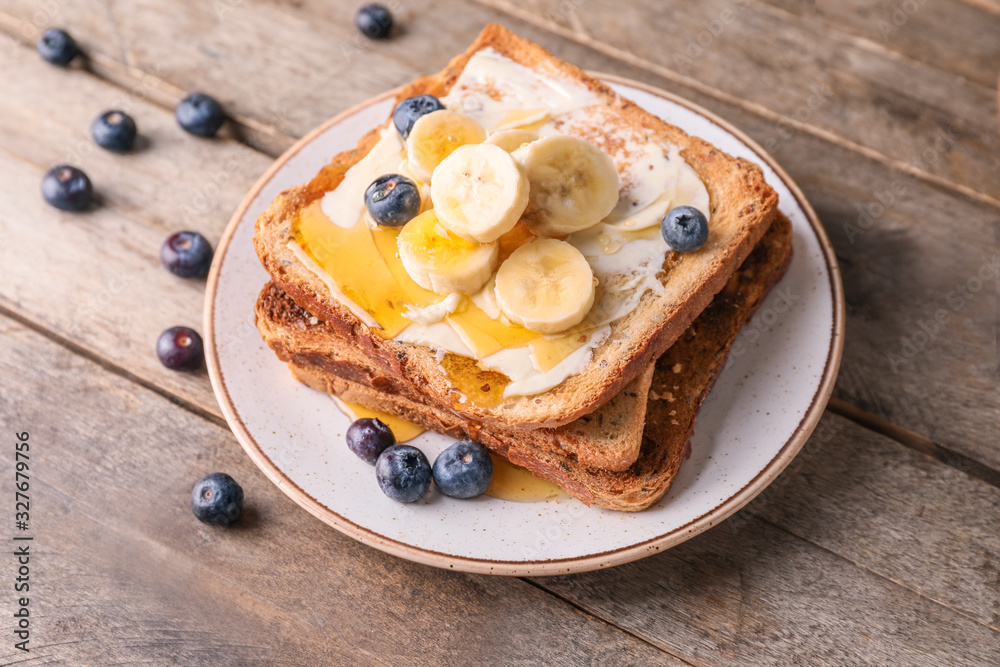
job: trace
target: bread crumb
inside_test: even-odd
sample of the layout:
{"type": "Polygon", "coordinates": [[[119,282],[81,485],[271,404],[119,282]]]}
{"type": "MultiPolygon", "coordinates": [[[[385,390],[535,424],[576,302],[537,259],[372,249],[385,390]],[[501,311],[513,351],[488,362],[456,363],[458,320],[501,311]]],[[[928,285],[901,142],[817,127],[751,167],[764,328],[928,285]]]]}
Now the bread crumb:
{"type": "Polygon", "coordinates": [[[675,363],[673,367],[672,368],[673,373],[677,374],[683,371],[683,365],[680,363],[675,363]]]}
{"type": "Polygon", "coordinates": [[[317,325],[319,322],[318,318],[314,316],[310,317],[309,321],[311,325],[317,325]]]}

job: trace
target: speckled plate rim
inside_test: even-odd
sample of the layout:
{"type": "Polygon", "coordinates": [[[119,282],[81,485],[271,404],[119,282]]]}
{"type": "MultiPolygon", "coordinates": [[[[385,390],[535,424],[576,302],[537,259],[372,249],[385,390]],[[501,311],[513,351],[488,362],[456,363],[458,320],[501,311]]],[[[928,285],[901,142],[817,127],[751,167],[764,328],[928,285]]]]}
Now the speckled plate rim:
{"type": "Polygon", "coordinates": [[[783,471],[801,449],[817,425],[831,396],[842,356],[845,321],[842,279],[832,245],[815,212],[796,183],[756,141],[711,111],[657,87],[617,75],[588,72],[606,82],[632,87],[681,106],[701,116],[740,141],[773,170],[788,188],[807,219],[820,246],[831,290],[833,311],[831,340],[823,373],[809,406],[797,427],[779,451],[752,480],[728,498],[690,522],[648,540],[609,551],[568,558],[514,561],[464,557],[415,546],[380,534],[342,516],[307,493],[282,471],[266,454],[244,423],[228,391],[216,347],[214,316],[217,287],[222,266],[225,262],[232,237],[247,211],[262,190],[290,159],[330,128],[367,107],[396,95],[399,88],[390,90],[351,107],[330,119],[304,136],[275,161],[250,190],[232,216],[219,242],[207,281],[204,309],[206,360],[211,383],[225,417],[242,447],[264,474],[295,502],[320,520],[358,541],[399,557],[436,567],[474,573],[513,576],[556,575],[590,571],[624,564],[673,547],[723,521],[751,501],[783,471]]]}

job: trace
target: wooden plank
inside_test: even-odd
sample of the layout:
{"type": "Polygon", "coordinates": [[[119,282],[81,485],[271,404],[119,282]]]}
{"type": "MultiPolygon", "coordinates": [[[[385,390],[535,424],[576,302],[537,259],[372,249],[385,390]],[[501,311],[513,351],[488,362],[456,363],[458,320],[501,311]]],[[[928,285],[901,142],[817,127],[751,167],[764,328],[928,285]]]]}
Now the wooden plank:
{"type": "Polygon", "coordinates": [[[181,131],[170,113],[89,75],[47,66],[28,49],[19,45],[0,73],[0,116],[4,127],[20,129],[7,134],[0,149],[0,234],[8,241],[0,245],[4,276],[0,290],[0,304],[81,345],[102,358],[217,415],[219,410],[205,373],[181,374],[163,369],[153,351],[157,335],[166,328],[181,324],[201,329],[204,281],[178,279],[160,266],[159,249],[166,236],[175,231],[195,228],[216,244],[230,216],[250,186],[272,161],[266,156],[230,140],[200,140],[181,131]],[[61,213],[45,204],[39,193],[40,181],[46,167],[64,161],[82,167],[91,177],[101,204],[81,215],[61,213]],[[135,116],[145,146],[134,154],[118,155],[97,148],[89,137],[90,122],[105,108],[125,107],[135,116]]]}
{"type": "Polygon", "coordinates": [[[995,37],[998,15],[982,7],[957,0],[926,1],[872,0],[763,0],[794,14],[801,20],[824,25],[827,30],[834,29],[870,42],[869,48],[885,48],[907,58],[919,61],[931,67],[945,70],[987,87],[995,87],[996,62],[1000,62],[1000,43],[995,37]]]}
{"type": "Polygon", "coordinates": [[[668,650],[681,653],[693,664],[720,665],[772,664],[978,665],[995,664],[1000,658],[1000,639],[997,632],[865,571],[762,520],[751,518],[736,537],[722,526],[662,554],[610,570],[549,579],[541,583],[563,597],[668,650]]]}
{"type": "MultiPolygon", "coordinates": [[[[500,663],[575,665],[584,663],[681,664],[665,653],[582,613],[522,580],[459,574],[402,561],[346,538],[299,509],[256,469],[229,432],[9,321],[0,317],[0,421],[8,433],[29,431],[34,562],[32,659],[44,657],[71,664],[165,662],[169,657],[182,664],[318,664],[423,662],[430,664],[475,664],[485,655],[500,663]],[[189,489],[200,476],[215,470],[229,471],[245,489],[247,518],[230,530],[209,528],[197,522],[189,510],[189,489]]],[[[7,641],[0,649],[0,663],[18,655],[7,641]]],[[[0,568],[9,576],[17,563],[7,557],[0,568]]]]}
{"type": "MultiPolygon", "coordinates": [[[[977,192],[995,204],[1000,198],[999,160],[1000,140],[995,131],[994,89],[913,60],[899,58],[881,48],[868,48],[853,37],[829,30],[824,22],[804,20],[765,4],[723,0],[662,4],[653,12],[646,6],[607,0],[592,0],[584,4],[570,0],[535,0],[521,4],[508,0],[479,0],[485,4],[554,27],[584,43],[676,79],[729,102],[738,102],[753,111],[800,123],[815,134],[884,156],[890,161],[977,192]],[[932,163],[921,158],[941,130],[958,136],[932,163]]],[[[982,14],[994,35],[1000,27],[1000,17],[982,14]]]]}
{"type": "Polygon", "coordinates": [[[1000,530],[995,519],[1000,509],[1000,489],[977,480],[840,417],[827,414],[809,442],[781,477],[742,511],[718,529],[738,536],[742,531],[755,529],[750,518],[759,517],[988,626],[1000,631],[1000,584],[995,567],[1000,549],[1000,530]]]}

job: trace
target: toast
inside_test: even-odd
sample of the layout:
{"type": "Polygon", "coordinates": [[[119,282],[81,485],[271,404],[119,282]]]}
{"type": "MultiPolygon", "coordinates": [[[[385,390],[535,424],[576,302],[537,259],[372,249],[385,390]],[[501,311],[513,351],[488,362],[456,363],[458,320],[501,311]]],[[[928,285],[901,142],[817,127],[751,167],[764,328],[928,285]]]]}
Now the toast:
{"type": "Polygon", "coordinates": [[[629,403],[646,407],[633,409],[633,414],[644,413],[642,448],[637,460],[625,470],[615,471],[585,465],[577,454],[538,444],[539,434],[576,428],[581,438],[591,432],[599,439],[604,432],[598,426],[602,409],[563,427],[518,433],[484,427],[453,412],[399,392],[407,386],[376,372],[361,359],[360,364],[350,363],[352,345],[335,328],[312,317],[272,283],[261,294],[256,307],[257,325],[268,344],[289,367],[296,379],[310,387],[374,409],[391,412],[431,430],[455,437],[475,439],[496,453],[565,489],[569,494],[587,504],[622,511],[642,511],[663,497],[676,477],[686,454],[698,410],[724,365],[737,334],[790,264],[792,253],[792,224],[780,214],[757,246],[686,332],[655,362],[648,393],[624,391],[611,401],[627,412],[629,403]]]}
{"type": "Polygon", "coordinates": [[[601,105],[593,107],[602,125],[611,124],[644,145],[652,143],[673,145],[705,184],[709,195],[711,220],[709,242],[698,252],[684,255],[669,251],[657,277],[663,287],[662,294],[645,293],[636,309],[611,325],[611,334],[595,349],[583,370],[541,394],[506,397],[500,405],[486,408],[457,394],[441,365],[440,359],[430,347],[381,338],[332,295],[325,282],[297,259],[289,248],[294,220],[305,208],[339,185],[348,169],[366,155],[378,139],[381,128],[372,129],[355,148],[337,155],[310,183],[282,192],[257,221],[254,240],[257,254],[274,283],[294,301],[363,353],[383,374],[411,387],[407,395],[419,396],[443,410],[452,410],[473,426],[489,427],[493,432],[550,428],[567,424],[589,414],[616,396],[651,365],[685,330],[724,285],[765,232],[776,212],[777,194],[765,183],[761,170],[750,162],[732,157],[648,113],[575,67],[559,60],[540,47],[494,24],[487,26],[466,53],[453,59],[440,74],[420,78],[400,91],[397,100],[420,94],[446,95],[473,54],[488,47],[515,62],[551,77],[585,86],[599,98],[601,105]]]}

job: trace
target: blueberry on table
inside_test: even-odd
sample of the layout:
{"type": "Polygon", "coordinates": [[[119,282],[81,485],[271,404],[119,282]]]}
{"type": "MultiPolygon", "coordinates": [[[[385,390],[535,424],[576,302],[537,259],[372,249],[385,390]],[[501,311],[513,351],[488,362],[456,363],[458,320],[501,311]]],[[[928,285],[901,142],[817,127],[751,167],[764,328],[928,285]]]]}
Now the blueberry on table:
{"type": "Polygon", "coordinates": [[[91,182],[85,173],[76,167],[65,165],[59,165],[49,170],[42,179],[42,193],[46,202],[60,210],[76,212],[84,210],[90,203],[93,191],[91,182]]]}
{"type": "Polygon", "coordinates": [[[390,227],[401,227],[418,214],[421,205],[420,192],[415,182],[404,176],[396,174],[386,174],[378,178],[367,188],[364,198],[365,206],[371,218],[379,225],[390,227]]]}
{"type": "Polygon", "coordinates": [[[125,152],[131,149],[137,136],[137,129],[134,120],[123,111],[112,110],[104,113],[94,120],[91,127],[92,136],[95,142],[101,147],[114,152],[125,152]]]}
{"type": "Polygon", "coordinates": [[[445,108],[438,98],[428,94],[424,94],[407,98],[400,102],[393,111],[392,118],[395,127],[404,139],[408,137],[413,126],[419,118],[434,111],[441,110],[445,108]]]}
{"type": "Polygon", "coordinates": [[[207,95],[195,92],[190,94],[179,103],[175,110],[175,117],[182,128],[191,134],[201,137],[209,138],[214,136],[222,125],[225,117],[222,107],[215,99],[207,95]]]}
{"type": "Polygon", "coordinates": [[[481,495],[488,487],[492,481],[494,469],[492,460],[486,448],[474,441],[461,441],[452,445],[438,456],[433,465],[433,478],[436,485],[443,494],[457,498],[471,498],[481,495]]]}
{"type": "Polygon", "coordinates": [[[389,427],[382,421],[374,418],[362,418],[353,422],[347,430],[346,439],[349,449],[360,458],[371,465],[375,465],[381,453],[389,447],[396,444],[395,436],[389,427]]]}
{"type": "Polygon", "coordinates": [[[204,363],[204,349],[202,339],[196,331],[187,327],[178,326],[165,330],[158,339],[156,348],[158,357],[163,365],[169,369],[189,371],[199,369],[204,363]]]}
{"type": "Polygon", "coordinates": [[[180,231],[167,238],[161,247],[160,258],[165,268],[175,275],[184,278],[194,278],[203,277],[208,273],[213,257],[213,250],[208,240],[199,233],[191,231],[180,231]]]}
{"type": "Polygon", "coordinates": [[[49,29],[42,34],[37,43],[37,50],[43,58],[50,63],[59,66],[67,66],[78,53],[78,48],[74,39],[66,32],[60,29],[49,29]]]}
{"type": "Polygon", "coordinates": [[[701,248],[707,240],[709,231],[707,217],[699,210],[690,206],[679,206],[670,210],[661,220],[661,233],[665,241],[673,250],[683,253],[693,252],[701,248]]]}
{"type": "Polygon", "coordinates": [[[379,4],[372,3],[361,7],[356,14],[355,21],[357,28],[365,35],[370,38],[377,39],[383,39],[389,36],[393,23],[392,15],[387,8],[379,4]]]}
{"type": "Polygon", "coordinates": [[[243,506],[244,495],[243,490],[237,482],[228,474],[217,472],[204,477],[196,483],[191,493],[191,509],[197,519],[206,524],[227,527],[240,518],[243,506]]]}
{"type": "Polygon", "coordinates": [[[389,447],[379,456],[375,466],[377,483],[385,495],[394,500],[406,503],[415,502],[424,496],[429,488],[432,478],[431,467],[425,455],[415,447],[397,444],[389,447]]]}

